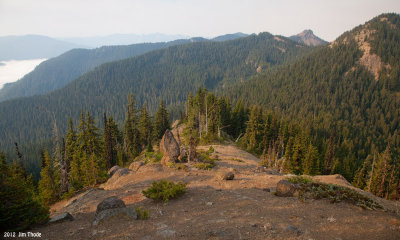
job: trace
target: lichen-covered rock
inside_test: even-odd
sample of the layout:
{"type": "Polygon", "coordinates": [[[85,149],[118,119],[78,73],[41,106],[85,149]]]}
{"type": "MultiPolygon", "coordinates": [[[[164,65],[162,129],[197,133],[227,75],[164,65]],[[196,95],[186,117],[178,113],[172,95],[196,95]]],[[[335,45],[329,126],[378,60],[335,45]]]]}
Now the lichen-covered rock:
{"type": "Polygon", "coordinates": [[[127,208],[124,202],[115,196],[112,196],[105,199],[101,202],[98,204],[95,216],[95,218],[92,224],[96,225],[113,217],[123,218],[124,217],[131,219],[137,219],[137,216],[136,211],[130,208],[127,208]]]}
{"type": "Polygon", "coordinates": [[[129,167],[130,170],[137,171],[141,166],[145,165],[143,161],[136,161],[132,163],[131,163],[129,167]]]}
{"type": "Polygon", "coordinates": [[[179,145],[170,130],[166,130],[166,131],[160,142],[160,150],[163,154],[163,158],[161,159],[161,163],[166,166],[170,163],[174,163],[178,162],[178,157],[180,154],[180,149],[179,145]]]}
{"type": "Polygon", "coordinates": [[[217,174],[217,178],[221,180],[232,180],[234,179],[234,175],[233,172],[220,172],[217,174]]]}
{"type": "Polygon", "coordinates": [[[117,171],[121,168],[117,165],[113,166],[113,167],[109,169],[108,174],[111,178],[112,177],[116,171],[117,171]]]}
{"type": "Polygon", "coordinates": [[[133,220],[137,219],[137,214],[135,210],[131,208],[124,207],[122,208],[116,208],[103,210],[97,213],[96,212],[95,218],[92,224],[95,226],[101,223],[114,217],[119,219],[123,218],[127,218],[131,220],[133,220]]]}
{"type": "Polygon", "coordinates": [[[130,169],[126,168],[121,168],[115,172],[113,176],[114,178],[117,177],[121,177],[121,176],[129,174],[131,171],[130,169]]]}
{"type": "Polygon", "coordinates": [[[122,208],[126,207],[125,203],[121,200],[115,196],[112,196],[105,199],[101,202],[98,204],[97,208],[96,213],[98,213],[105,210],[110,209],[118,208],[122,208]]]}
{"type": "Polygon", "coordinates": [[[282,197],[291,197],[293,196],[296,189],[295,185],[291,183],[287,180],[283,179],[278,182],[276,189],[276,195],[282,197]]]}
{"type": "Polygon", "coordinates": [[[67,220],[72,221],[74,220],[73,216],[69,213],[67,212],[63,212],[65,213],[60,214],[56,216],[55,216],[49,220],[49,223],[55,223],[65,221],[67,220]]]}

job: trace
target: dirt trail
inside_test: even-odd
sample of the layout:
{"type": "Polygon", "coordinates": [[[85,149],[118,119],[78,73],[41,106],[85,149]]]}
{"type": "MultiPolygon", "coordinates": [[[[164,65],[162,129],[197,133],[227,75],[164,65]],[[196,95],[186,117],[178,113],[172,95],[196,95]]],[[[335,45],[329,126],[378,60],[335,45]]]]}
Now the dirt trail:
{"type": "MultiPolygon", "coordinates": [[[[381,200],[385,205],[392,207],[393,211],[378,211],[364,210],[348,203],[331,204],[325,200],[320,200],[301,202],[295,198],[281,198],[272,194],[277,182],[286,176],[256,172],[258,158],[231,145],[212,145],[220,161],[216,161],[215,169],[208,171],[191,169],[187,171],[164,168],[158,164],[144,165],[136,172],[122,176],[115,181],[105,183],[98,188],[87,191],[67,201],[59,202],[52,207],[52,215],[66,211],[74,215],[75,221],[44,226],[34,230],[41,232],[44,239],[208,239],[348,239],[400,239],[400,216],[394,212],[400,209],[399,204],[381,200]],[[113,195],[119,197],[130,207],[135,208],[139,206],[150,211],[149,220],[112,219],[95,227],[91,225],[97,204],[105,198],[113,195]],[[152,181],[166,178],[175,181],[182,181],[188,183],[188,191],[181,197],[165,203],[155,202],[144,197],[141,191],[151,185],[152,181]],[[215,176],[218,171],[229,171],[235,172],[235,179],[231,181],[218,180],[215,176]]],[[[349,184],[338,175],[315,177],[322,182],[328,182],[347,186],[349,184]]],[[[208,150],[210,146],[203,146],[198,149],[208,150]]]]}

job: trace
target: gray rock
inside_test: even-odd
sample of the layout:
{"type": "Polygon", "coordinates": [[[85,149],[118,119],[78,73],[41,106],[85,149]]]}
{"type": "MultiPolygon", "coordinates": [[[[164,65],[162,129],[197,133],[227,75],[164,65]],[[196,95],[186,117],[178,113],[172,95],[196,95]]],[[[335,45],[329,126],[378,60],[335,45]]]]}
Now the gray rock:
{"type": "Polygon", "coordinates": [[[96,212],[95,218],[92,224],[95,226],[99,224],[112,218],[127,218],[131,220],[133,220],[137,219],[137,215],[135,210],[131,208],[128,208],[125,207],[121,208],[116,208],[103,210],[99,212],[96,212]]]}
{"type": "Polygon", "coordinates": [[[234,178],[234,174],[231,172],[221,172],[217,174],[218,179],[223,180],[233,180],[234,178]]]}
{"type": "Polygon", "coordinates": [[[257,166],[256,168],[256,172],[257,172],[261,173],[266,171],[264,166],[257,166]]]}
{"type": "Polygon", "coordinates": [[[163,158],[161,159],[161,163],[164,165],[168,165],[169,163],[173,163],[178,162],[178,158],[180,155],[180,149],[179,145],[170,130],[166,130],[166,131],[160,142],[160,150],[163,154],[163,158]]]}
{"type": "Polygon", "coordinates": [[[278,182],[276,189],[276,195],[282,197],[292,197],[296,189],[295,185],[291,183],[287,180],[283,179],[278,182]]]}
{"type": "Polygon", "coordinates": [[[126,206],[124,202],[115,196],[112,196],[105,199],[97,205],[97,208],[96,213],[98,213],[105,210],[119,208],[125,208],[126,206]]]}
{"type": "Polygon", "coordinates": [[[162,238],[173,238],[175,237],[176,231],[165,224],[161,223],[159,224],[157,224],[157,230],[156,235],[162,238]]]}
{"type": "Polygon", "coordinates": [[[115,172],[113,176],[116,177],[121,177],[121,176],[129,174],[131,171],[130,169],[126,168],[121,168],[115,172]]]}
{"type": "Polygon", "coordinates": [[[143,161],[140,161],[136,162],[132,162],[134,163],[130,164],[129,169],[135,171],[137,171],[141,166],[145,165],[143,161]]]}
{"type": "Polygon", "coordinates": [[[63,213],[54,217],[49,220],[49,223],[55,223],[64,221],[69,220],[69,221],[73,221],[74,219],[70,213],[66,212],[63,213]]]}
{"type": "Polygon", "coordinates": [[[298,235],[299,235],[303,232],[296,227],[297,226],[292,225],[288,225],[284,230],[285,232],[292,233],[298,235]]]}
{"type": "Polygon", "coordinates": [[[116,171],[120,169],[121,168],[117,165],[113,166],[113,167],[109,169],[108,174],[110,177],[113,176],[116,171]]]}

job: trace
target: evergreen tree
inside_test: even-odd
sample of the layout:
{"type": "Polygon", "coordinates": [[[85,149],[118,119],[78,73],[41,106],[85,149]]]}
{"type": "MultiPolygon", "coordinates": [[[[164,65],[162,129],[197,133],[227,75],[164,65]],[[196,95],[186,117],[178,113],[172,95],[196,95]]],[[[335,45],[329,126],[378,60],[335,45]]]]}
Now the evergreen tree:
{"type": "Polygon", "coordinates": [[[50,156],[47,150],[46,150],[44,155],[44,159],[45,165],[42,169],[40,174],[41,178],[39,181],[38,186],[39,193],[41,201],[46,205],[50,205],[50,204],[55,202],[59,198],[60,186],[60,180],[59,171],[55,165],[54,161],[50,156]]]}
{"type": "Polygon", "coordinates": [[[372,156],[370,155],[368,155],[362,166],[356,173],[352,183],[353,185],[354,186],[364,190],[367,190],[368,182],[370,175],[372,160],[372,156]]]}
{"type": "Polygon", "coordinates": [[[154,127],[154,131],[155,139],[161,139],[167,129],[170,129],[170,125],[169,114],[164,104],[164,101],[161,101],[160,105],[157,111],[155,116],[154,127]]]}
{"type": "Polygon", "coordinates": [[[72,118],[70,118],[69,121],[69,127],[68,131],[66,135],[65,150],[65,160],[68,167],[69,178],[69,182],[71,183],[74,188],[78,187],[79,189],[79,184],[81,175],[80,170],[80,161],[79,157],[77,157],[78,152],[76,148],[77,148],[77,142],[76,144],[77,138],[76,133],[74,127],[72,118]]]}
{"type": "Polygon", "coordinates": [[[49,209],[41,204],[37,199],[33,190],[34,186],[33,183],[32,174],[25,180],[25,176],[17,169],[16,165],[12,166],[7,165],[7,161],[3,152],[0,152],[0,231],[19,231],[27,228],[33,224],[45,222],[49,216],[49,209]]]}
{"type": "MultiPolygon", "coordinates": [[[[128,102],[125,122],[124,133],[124,151],[128,157],[132,159],[140,154],[141,150],[140,136],[139,132],[137,128],[137,120],[135,103],[133,94],[128,95],[128,102]]],[[[121,154],[119,154],[119,159],[121,162],[124,158],[125,157],[121,154]]]]}
{"type": "Polygon", "coordinates": [[[258,153],[262,152],[261,151],[263,135],[263,128],[264,126],[262,109],[258,106],[254,105],[251,110],[250,116],[248,121],[246,124],[246,131],[244,137],[248,151],[252,151],[258,153]]]}
{"type": "Polygon", "coordinates": [[[319,170],[318,161],[318,151],[316,147],[315,147],[310,143],[307,150],[304,160],[303,170],[303,174],[310,175],[314,175],[319,174],[318,168],[319,170]]]}
{"type": "Polygon", "coordinates": [[[138,129],[140,136],[140,140],[142,147],[142,149],[148,145],[149,144],[151,144],[152,132],[152,125],[151,120],[146,107],[146,103],[144,103],[140,111],[139,123],[138,124],[138,129]]]}

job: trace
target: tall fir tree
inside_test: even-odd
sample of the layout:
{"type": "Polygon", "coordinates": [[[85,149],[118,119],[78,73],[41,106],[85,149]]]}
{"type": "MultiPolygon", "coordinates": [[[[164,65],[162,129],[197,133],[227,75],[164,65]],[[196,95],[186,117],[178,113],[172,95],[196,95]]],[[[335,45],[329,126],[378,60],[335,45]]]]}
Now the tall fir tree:
{"type": "Polygon", "coordinates": [[[138,124],[138,128],[140,136],[140,140],[142,148],[142,149],[150,144],[151,144],[152,134],[152,124],[151,119],[149,115],[147,110],[146,103],[144,103],[140,111],[139,121],[138,124]]]}
{"type": "Polygon", "coordinates": [[[39,180],[38,187],[40,197],[43,204],[48,205],[55,202],[59,198],[60,190],[60,175],[59,170],[55,164],[54,160],[51,157],[46,149],[44,156],[44,160],[43,160],[45,164],[40,173],[41,179],[39,180]]]}
{"type": "MultiPolygon", "coordinates": [[[[126,116],[124,130],[124,151],[127,157],[131,158],[132,159],[140,154],[141,150],[140,136],[139,132],[137,128],[137,112],[135,104],[135,102],[133,94],[128,95],[128,100],[126,116]]],[[[124,157],[125,158],[124,154],[120,153],[119,156],[119,161],[123,162],[124,157]]]]}
{"type": "Polygon", "coordinates": [[[167,129],[170,129],[170,123],[169,114],[165,106],[164,101],[161,101],[160,105],[157,111],[155,116],[154,127],[154,131],[155,139],[161,139],[167,129]]]}

